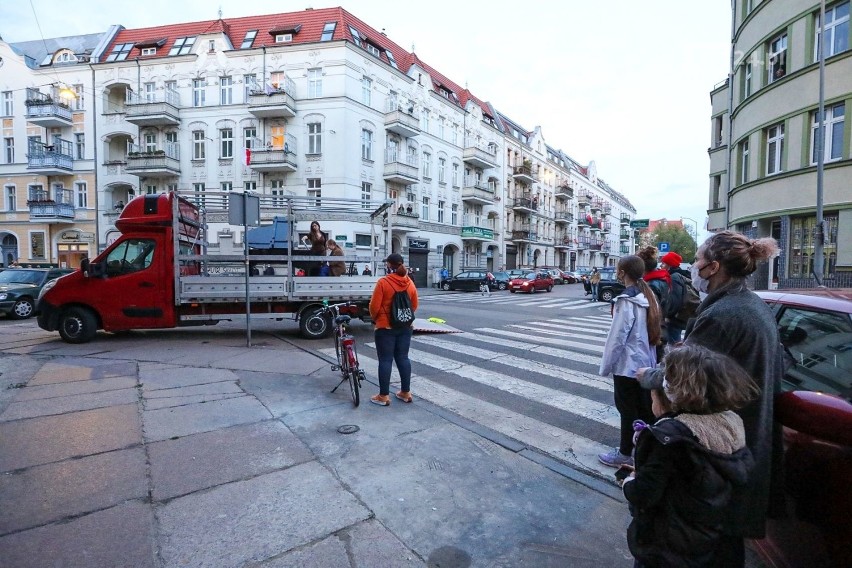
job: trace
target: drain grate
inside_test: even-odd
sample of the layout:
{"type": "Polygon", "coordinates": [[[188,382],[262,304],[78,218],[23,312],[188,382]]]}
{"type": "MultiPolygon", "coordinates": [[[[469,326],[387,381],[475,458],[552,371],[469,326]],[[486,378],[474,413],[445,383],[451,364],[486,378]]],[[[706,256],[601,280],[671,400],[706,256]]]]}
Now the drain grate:
{"type": "Polygon", "coordinates": [[[356,432],[361,429],[356,425],[343,425],[337,428],[338,433],[345,434],[351,434],[356,432]]]}

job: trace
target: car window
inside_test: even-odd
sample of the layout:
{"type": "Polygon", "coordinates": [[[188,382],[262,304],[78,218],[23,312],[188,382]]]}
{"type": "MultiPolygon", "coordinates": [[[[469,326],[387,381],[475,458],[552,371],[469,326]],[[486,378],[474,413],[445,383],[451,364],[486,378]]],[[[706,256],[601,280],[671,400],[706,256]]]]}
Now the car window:
{"type": "Polygon", "coordinates": [[[108,276],[117,276],[139,271],[145,269],[151,264],[155,247],[155,241],[147,239],[129,239],[124,241],[109,252],[106,261],[106,271],[108,276]]]}
{"type": "Polygon", "coordinates": [[[782,342],[789,351],[796,363],[786,371],[784,382],[784,390],[806,390],[823,392],[842,396],[848,400],[852,399],[852,323],[848,314],[842,313],[812,310],[796,307],[785,307],[778,320],[779,332],[782,342]]]}
{"type": "Polygon", "coordinates": [[[39,285],[47,272],[36,270],[18,269],[10,269],[0,273],[0,284],[32,284],[39,285]]]}

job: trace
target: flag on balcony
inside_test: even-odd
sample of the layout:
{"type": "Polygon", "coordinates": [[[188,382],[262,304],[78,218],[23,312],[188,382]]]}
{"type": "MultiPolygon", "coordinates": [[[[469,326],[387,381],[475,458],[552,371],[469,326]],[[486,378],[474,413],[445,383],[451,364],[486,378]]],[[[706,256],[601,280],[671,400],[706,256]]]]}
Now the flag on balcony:
{"type": "Polygon", "coordinates": [[[245,152],[244,163],[247,167],[251,165],[251,149],[246,147],[245,152]]]}

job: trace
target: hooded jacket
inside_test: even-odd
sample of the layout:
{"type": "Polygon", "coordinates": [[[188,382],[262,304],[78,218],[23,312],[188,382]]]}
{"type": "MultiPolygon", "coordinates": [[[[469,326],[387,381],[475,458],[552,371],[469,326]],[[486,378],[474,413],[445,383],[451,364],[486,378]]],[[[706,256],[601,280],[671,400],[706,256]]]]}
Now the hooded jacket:
{"type": "Polygon", "coordinates": [[[654,566],[693,567],[713,566],[715,548],[723,534],[723,523],[734,488],[745,486],[754,463],[752,456],[745,443],[745,433],[742,421],[736,413],[728,411],[708,415],[685,414],[664,416],[639,434],[635,452],[636,475],[623,484],[624,494],[630,504],[633,519],[628,529],[628,544],[633,555],[640,563],[654,566]]]}
{"type": "Polygon", "coordinates": [[[631,286],[615,299],[612,324],[607,339],[600,367],[599,374],[603,376],[615,375],[635,378],[638,369],[644,367],[654,367],[657,361],[655,348],[650,346],[647,328],[647,317],[648,301],[638,288],[631,286]]]}
{"type": "Polygon", "coordinates": [[[391,329],[389,314],[394,294],[398,291],[407,291],[414,311],[418,309],[418,296],[414,283],[407,275],[401,276],[395,273],[391,273],[379,279],[374,289],[369,306],[370,315],[376,329],[391,329]]]}

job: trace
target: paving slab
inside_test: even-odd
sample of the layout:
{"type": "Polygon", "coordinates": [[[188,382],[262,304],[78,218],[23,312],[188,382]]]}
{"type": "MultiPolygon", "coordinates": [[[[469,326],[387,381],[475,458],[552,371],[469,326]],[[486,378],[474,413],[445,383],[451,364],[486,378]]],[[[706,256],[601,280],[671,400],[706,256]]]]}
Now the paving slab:
{"type": "Polygon", "coordinates": [[[72,458],[101,453],[142,444],[141,418],[136,404],[123,405],[52,416],[5,422],[0,422],[0,473],[72,458]]]}
{"type": "Polygon", "coordinates": [[[34,386],[79,381],[94,381],[114,377],[136,377],[136,364],[132,362],[120,361],[116,362],[74,358],[64,358],[46,362],[33,377],[27,386],[34,386]]]}
{"type": "Polygon", "coordinates": [[[5,536],[0,538],[0,557],[4,566],[19,568],[42,568],[50,566],[60,566],[64,568],[118,567],[153,568],[157,565],[153,544],[156,538],[152,507],[139,501],[131,501],[113,507],[76,518],[66,522],[59,522],[5,536]]]}
{"type": "Polygon", "coordinates": [[[239,394],[246,394],[236,383],[236,376],[232,376],[232,380],[219,382],[159,389],[150,388],[150,383],[144,391],[145,400],[151,400],[169,398],[177,398],[189,396],[208,395],[239,394]]]}
{"type": "Polygon", "coordinates": [[[238,370],[248,370],[272,372],[277,371],[301,375],[313,373],[328,364],[315,356],[298,349],[286,349],[282,347],[277,349],[265,348],[254,348],[250,351],[242,348],[241,353],[223,358],[217,358],[210,362],[210,366],[238,370]]]}
{"type": "Polygon", "coordinates": [[[140,363],[139,370],[139,379],[146,397],[152,391],[207,384],[227,381],[236,382],[238,376],[229,370],[223,369],[195,368],[187,366],[156,363],[140,363]]]}
{"type": "Polygon", "coordinates": [[[161,556],[165,566],[198,567],[239,566],[248,562],[257,562],[277,556],[289,550],[326,537],[330,534],[370,517],[370,512],[324,468],[315,461],[246,480],[219,486],[210,490],[178,498],[158,509],[157,516],[161,533],[161,556]]]}
{"type": "MultiPolygon", "coordinates": [[[[237,371],[241,387],[262,402],[267,409],[276,417],[329,406],[342,406],[349,412],[358,412],[353,407],[347,384],[343,385],[334,393],[329,392],[339,383],[339,377],[314,375],[306,376],[302,375],[237,371]]],[[[362,396],[367,395],[369,388],[361,391],[362,396]]],[[[369,405],[365,396],[364,405],[369,405]]]]}
{"type": "Polygon", "coordinates": [[[43,399],[27,400],[20,402],[13,400],[0,418],[7,421],[41,416],[56,415],[65,413],[120,405],[133,404],[139,401],[139,394],[136,388],[126,388],[124,389],[43,399]]]}
{"type": "Polygon", "coordinates": [[[151,442],[194,434],[242,424],[265,421],[272,417],[269,411],[253,397],[246,396],[242,397],[159,409],[143,411],[143,429],[145,440],[151,442]]]}
{"type": "Polygon", "coordinates": [[[149,444],[148,449],[154,499],[160,501],[199,490],[285,468],[312,460],[313,456],[306,446],[283,424],[275,419],[264,422],[237,426],[149,444]]]}
{"type": "Polygon", "coordinates": [[[135,376],[118,376],[112,377],[47,384],[40,384],[30,385],[20,390],[15,400],[17,402],[40,399],[45,399],[68,396],[120,390],[121,389],[136,388],[137,381],[135,376]]]}
{"type": "Polygon", "coordinates": [[[240,393],[228,394],[220,394],[216,395],[212,394],[187,396],[183,397],[173,397],[148,399],[144,401],[144,410],[155,410],[191,404],[204,403],[214,401],[233,399],[246,396],[244,392],[240,391],[240,393]]]}
{"type": "Polygon", "coordinates": [[[0,531],[0,535],[31,528],[70,517],[114,506],[127,500],[140,499],[147,496],[148,490],[145,453],[141,448],[122,450],[38,466],[0,476],[0,531]]]}
{"type": "Polygon", "coordinates": [[[0,353],[0,417],[11,401],[19,396],[21,389],[17,388],[17,385],[25,385],[43,364],[44,361],[34,357],[28,356],[12,355],[4,353],[0,353]]]}

